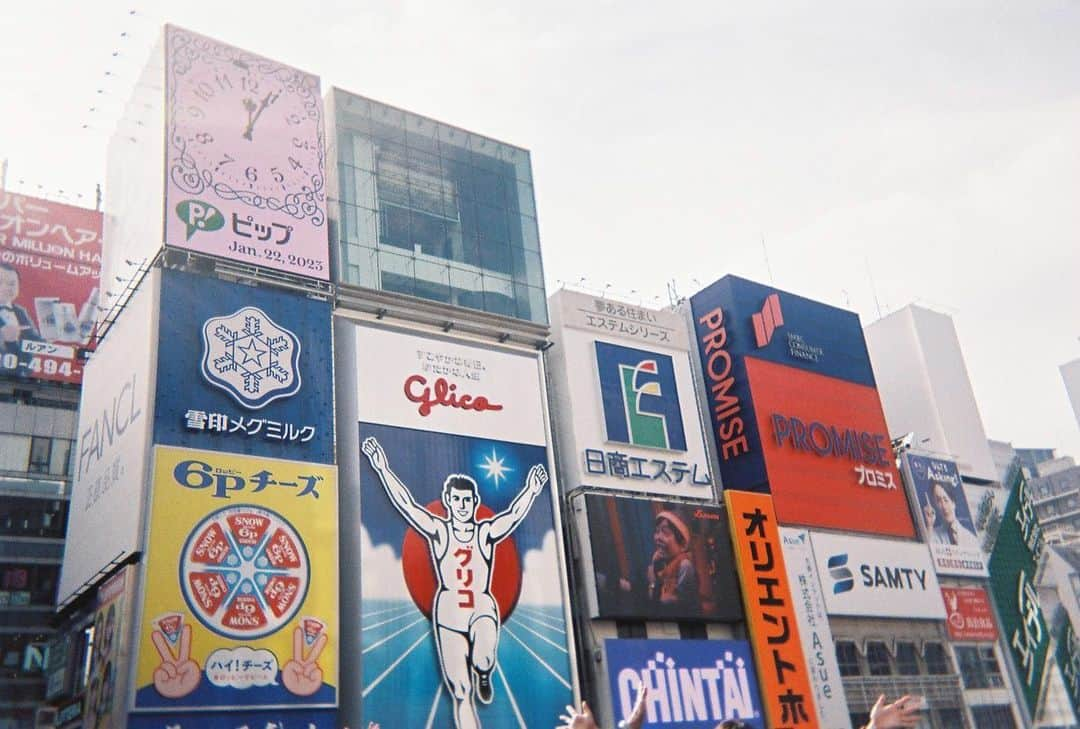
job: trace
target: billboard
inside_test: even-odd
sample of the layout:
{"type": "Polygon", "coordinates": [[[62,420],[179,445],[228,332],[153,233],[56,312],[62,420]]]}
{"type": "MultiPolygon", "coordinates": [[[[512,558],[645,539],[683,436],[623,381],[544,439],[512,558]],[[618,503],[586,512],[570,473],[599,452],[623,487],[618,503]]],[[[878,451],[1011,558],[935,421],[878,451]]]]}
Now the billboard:
{"type": "Polygon", "coordinates": [[[319,727],[334,725],[338,680],[337,484],[334,466],[161,446],[157,446],[140,623],[133,711],[158,713],[161,717],[138,720],[152,723],[196,710],[228,710],[235,726],[250,718],[248,712],[302,710],[290,720],[310,719],[319,727]]]}
{"type": "Polygon", "coordinates": [[[1080,715],[1080,641],[1074,631],[1071,623],[1067,619],[1062,622],[1057,639],[1057,646],[1055,652],[1055,659],[1062,676],[1074,716],[1080,715]]]}
{"type": "Polygon", "coordinates": [[[494,350],[436,338],[339,322],[336,332],[340,457],[346,486],[343,521],[354,526],[344,539],[345,592],[360,592],[345,620],[347,649],[360,657],[360,668],[345,677],[342,721],[351,725],[492,727],[546,725],[574,698],[572,657],[562,578],[564,573],[543,410],[542,376],[536,355],[494,350]]]}
{"type": "Polygon", "coordinates": [[[957,465],[952,461],[921,456],[906,452],[902,458],[903,467],[918,507],[918,519],[922,527],[922,533],[932,552],[937,572],[941,574],[982,577],[987,577],[986,561],[957,465]]]}
{"type": "Polygon", "coordinates": [[[765,437],[754,414],[758,406],[747,379],[746,362],[748,357],[874,389],[875,383],[858,315],[733,276],[726,276],[691,297],[690,307],[715,443],[725,487],[766,491],[763,460],[758,445],[765,437]]]}
{"type": "Polygon", "coordinates": [[[103,215],[99,212],[0,190],[0,374],[77,384],[82,382],[86,348],[90,343],[98,316],[103,215]]]}
{"type": "Polygon", "coordinates": [[[154,443],[325,463],[334,462],[332,363],[329,303],[276,289],[244,285],[172,270],[162,272],[158,371],[154,443]]]}
{"type": "Polygon", "coordinates": [[[985,589],[981,587],[942,587],[941,591],[947,614],[946,621],[950,639],[954,641],[996,641],[998,637],[997,629],[989,599],[985,589]]]}
{"type": "Polygon", "coordinates": [[[94,621],[90,672],[84,697],[83,716],[83,729],[109,729],[122,723],[121,718],[125,712],[124,701],[130,656],[129,636],[131,627],[136,567],[126,566],[98,588],[94,621]]]}
{"type": "Polygon", "coordinates": [[[1041,605],[1035,580],[1043,548],[1042,530],[1037,518],[1032,496],[1022,470],[1015,460],[1003,482],[1010,491],[989,563],[990,587],[1006,643],[1008,656],[1020,681],[1023,696],[1030,715],[1035,715],[1050,641],[1049,629],[1041,605]]]}
{"type": "Polygon", "coordinates": [[[813,532],[811,538],[818,572],[821,577],[827,612],[831,615],[908,618],[945,619],[945,610],[930,554],[925,544],[813,532]]]}
{"type": "Polygon", "coordinates": [[[805,658],[792,587],[788,576],[778,524],[771,497],[767,495],[724,489],[724,500],[729,518],[737,568],[742,579],[742,590],[747,627],[757,666],[767,726],[771,729],[790,729],[796,726],[813,729],[820,726],[807,662],[805,658]]]}
{"type": "Polygon", "coordinates": [[[654,310],[563,290],[550,298],[555,346],[546,357],[553,374],[550,381],[555,402],[567,406],[552,408],[560,443],[565,444],[562,463],[567,488],[585,485],[627,491],[695,498],[712,498],[715,493],[695,398],[685,322],[674,312],[654,310]]]}
{"type": "Polygon", "coordinates": [[[745,364],[762,440],[759,445],[778,518],[784,524],[829,528],[903,537],[916,536],[905,491],[894,463],[890,440],[876,391],[868,386],[847,382],[748,357],[745,364]]]}
{"type": "Polygon", "coordinates": [[[590,598],[592,617],[610,619],[742,621],[743,616],[727,518],[723,508],[593,494],[586,494],[584,499],[592,564],[591,579],[586,577],[587,587],[596,593],[590,598]]]}
{"type": "Polygon", "coordinates": [[[852,729],[846,697],[839,671],[832,634],[828,621],[824,598],[814,558],[809,530],[782,527],[779,531],[783,544],[784,559],[791,589],[804,653],[806,657],[819,718],[823,729],[852,729]]]}
{"type": "Polygon", "coordinates": [[[624,721],[631,713],[639,686],[647,687],[645,727],[676,727],[682,729],[712,729],[727,719],[738,719],[754,729],[764,729],[765,724],[749,643],[739,640],[635,640],[605,639],[604,648],[615,719],[624,721]]]}
{"type": "Polygon", "coordinates": [[[318,77],[174,26],[166,26],[166,120],[165,241],[167,245],[326,281],[329,273],[324,164],[324,140],[322,103],[318,77]]]}
{"type": "Polygon", "coordinates": [[[80,405],[74,479],[58,596],[62,604],[98,576],[99,571],[142,548],[142,508],[148,465],[153,410],[155,339],[160,281],[159,272],[151,270],[112,327],[86,367],[80,405]]]}

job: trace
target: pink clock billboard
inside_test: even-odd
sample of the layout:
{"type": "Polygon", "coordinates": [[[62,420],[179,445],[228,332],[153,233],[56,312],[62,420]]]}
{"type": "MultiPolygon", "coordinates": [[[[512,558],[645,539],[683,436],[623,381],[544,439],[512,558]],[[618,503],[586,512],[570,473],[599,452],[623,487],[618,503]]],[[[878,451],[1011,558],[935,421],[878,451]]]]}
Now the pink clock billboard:
{"type": "Polygon", "coordinates": [[[323,111],[318,77],[174,26],[166,26],[166,245],[317,279],[329,280],[329,267],[325,186],[323,111]]]}

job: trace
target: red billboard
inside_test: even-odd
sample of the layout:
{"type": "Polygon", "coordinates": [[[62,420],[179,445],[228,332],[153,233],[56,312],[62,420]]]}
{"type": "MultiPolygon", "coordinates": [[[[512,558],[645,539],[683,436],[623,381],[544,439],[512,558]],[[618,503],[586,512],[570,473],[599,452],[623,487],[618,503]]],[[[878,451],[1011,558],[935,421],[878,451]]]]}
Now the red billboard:
{"type": "Polygon", "coordinates": [[[947,624],[950,639],[954,641],[995,641],[999,638],[997,628],[986,590],[981,587],[958,588],[942,587],[941,591],[947,614],[947,624]]]}
{"type": "Polygon", "coordinates": [[[0,374],[81,384],[85,350],[90,342],[98,312],[103,215],[99,212],[0,190],[0,374]]]}
{"type": "Polygon", "coordinates": [[[915,537],[915,531],[906,496],[895,462],[878,392],[874,387],[858,384],[746,356],[745,364],[770,489],[780,524],[828,528],[903,537],[915,537]]]}

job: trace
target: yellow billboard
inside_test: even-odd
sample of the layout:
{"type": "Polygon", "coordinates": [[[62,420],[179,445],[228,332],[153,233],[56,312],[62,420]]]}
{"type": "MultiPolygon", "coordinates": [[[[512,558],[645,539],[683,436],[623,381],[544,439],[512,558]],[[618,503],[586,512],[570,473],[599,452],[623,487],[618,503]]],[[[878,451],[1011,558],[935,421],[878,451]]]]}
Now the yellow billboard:
{"type": "Polygon", "coordinates": [[[155,449],[153,480],[138,649],[134,711],[334,707],[338,701],[338,602],[337,471],[335,466],[158,445],[155,449]]]}

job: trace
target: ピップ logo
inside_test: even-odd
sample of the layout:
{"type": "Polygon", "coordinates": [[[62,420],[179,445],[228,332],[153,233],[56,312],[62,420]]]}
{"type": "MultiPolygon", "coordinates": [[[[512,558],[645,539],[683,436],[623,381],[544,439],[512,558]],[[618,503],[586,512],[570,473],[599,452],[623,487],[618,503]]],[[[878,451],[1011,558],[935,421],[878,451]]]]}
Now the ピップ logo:
{"type": "Polygon", "coordinates": [[[854,582],[853,573],[846,566],[848,560],[848,556],[845,552],[828,558],[827,563],[830,575],[834,581],[833,590],[833,594],[839,594],[853,590],[854,582]]]}
{"type": "Polygon", "coordinates": [[[687,450],[672,359],[670,356],[596,341],[596,353],[607,436],[609,440],[634,445],[676,450],[687,450]]]}
{"type": "Polygon", "coordinates": [[[276,399],[291,396],[301,388],[301,376],[299,368],[300,342],[294,333],[276,324],[266,313],[255,307],[245,307],[229,316],[209,318],[203,325],[204,351],[201,366],[202,375],[210,383],[226,391],[241,405],[250,409],[260,409],[276,399]]]}
{"type": "Polygon", "coordinates": [[[186,200],[179,203],[176,207],[176,212],[179,218],[184,222],[186,230],[186,240],[190,241],[194,234],[199,231],[213,232],[221,229],[224,225],[225,219],[221,211],[211,204],[197,200],[186,200]]]}
{"type": "Polygon", "coordinates": [[[761,312],[752,315],[752,320],[757,348],[762,348],[769,344],[775,331],[784,324],[783,315],[781,310],[779,297],[777,293],[773,293],[766,298],[761,312]]]}

